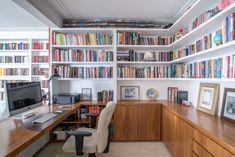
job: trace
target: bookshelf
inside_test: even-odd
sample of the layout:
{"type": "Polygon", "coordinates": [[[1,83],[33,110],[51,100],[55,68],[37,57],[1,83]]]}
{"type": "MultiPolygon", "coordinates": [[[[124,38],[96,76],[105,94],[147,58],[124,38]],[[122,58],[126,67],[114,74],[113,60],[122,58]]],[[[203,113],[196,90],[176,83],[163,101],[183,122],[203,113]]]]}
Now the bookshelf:
{"type": "Polygon", "coordinates": [[[6,75],[6,73],[1,73],[0,80],[0,99],[1,103],[5,104],[5,91],[4,84],[7,82],[31,81],[42,81],[42,90],[47,91],[47,87],[46,82],[47,78],[43,75],[35,75],[33,70],[36,68],[41,68],[43,67],[49,69],[49,62],[46,63],[42,62],[34,62],[34,56],[49,56],[48,45],[49,47],[48,40],[48,32],[41,31],[39,32],[2,32],[2,35],[0,39],[0,69],[14,69],[6,75]],[[26,72],[19,73],[19,69],[24,69],[26,72]],[[36,43],[43,43],[40,45],[36,43]]]}
{"type": "MultiPolygon", "coordinates": [[[[113,42],[109,45],[51,45],[52,51],[57,48],[69,50],[70,49],[85,49],[100,50],[104,49],[113,51],[113,61],[107,62],[52,62],[52,66],[59,64],[82,66],[98,66],[100,63],[104,66],[110,66],[114,67],[113,78],[84,78],[86,79],[78,78],[62,78],[58,80],[65,81],[70,86],[82,84],[82,81],[86,81],[99,82],[100,84],[104,84],[109,80],[115,93],[115,100],[120,99],[119,94],[119,87],[123,85],[130,85],[137,84],[141,86],[151,86],[149,82],[155,83],[161,86],[161,81],[169,85],[175,82],[179,82],[186,81],[188,83],[198,82],[196,84],[200,82],[215,82],[227,84],[235,82],[235,78],[171,78],[173,77],[165,78],[122,78],[118,76],[119,67],[125,66],[134,67],[169,67],[175,64],[190,64],[196,62],[206,61],[220,57],[230,56],[234,54],[235,41],[230,41],[218,46],[212,45],[212,46],[189,55],[167,61],[157,61],[159,60],[151,61],[135,60],[131,61],[118,59],[118,51],[127,51],[131,50],[140,52],[167,52],[176,51],[188,45],[195,43],[199,40],[212,33],[212,41],[215,34],[214,32],[220,29],[224,19],[229,15],[235,11],[235,4],[233,4],[218,13],[195,28],[190,28],[188,33],[175,41],[166,45],[129,45],[131,44],[124,45],[118,41],[120,37],[119,32],[128,32],[130,33],[137,32],[144,36],[151,37],[156,37],[160,36],[165,37],[169,37],[175,35],[177,31],[185,27],[186,24],[192,25],[193,21],[201,14],[208,10],[215,8],[217,1],[210,2],[209,6],[207,0],[199,0],[193,5],[175,22],[171,28],[167,29],[156,29],[124,28],[56,28],[51,30],[51,33],[56,32],[70,33],[70,34],[94,32],[107,32],[113,35],[113,42]]],[[[56,92],[60,91],[60,89],[55,89],[56,92]]],[[[67,88],[67,92],[71,89],[67,88]]],[[[73,90],[78,92],[80,90],[73,90]]]]}

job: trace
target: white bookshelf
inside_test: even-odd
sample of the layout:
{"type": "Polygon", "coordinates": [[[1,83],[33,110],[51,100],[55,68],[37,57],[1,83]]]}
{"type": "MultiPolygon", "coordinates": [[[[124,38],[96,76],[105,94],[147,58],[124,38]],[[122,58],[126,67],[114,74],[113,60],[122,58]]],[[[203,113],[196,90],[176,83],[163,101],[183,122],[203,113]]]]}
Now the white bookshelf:
{"type": "MultiPolygon", "coordinates": [[[[212,59],[212,58],[235,54],[235,41],[232,41],[225,44],[207,49],[200,52],[170,61],[152,61],[148,62],[142,61],[117,61],[117,51],[138,50],[143,52],[148,51],[164,52],[177,50],[193,43],[202,38],[210,33],[214,32],[219,29],[224,18],[231,13],[235,11],[235,4],[233,4],[205,22],[199,26],[190,31],[185,35],[171,44],[169,45],[118,45],[116,39],[117,41],[117,32],[139,32],[145,36],[172,36],[180,29],[185,27],[185,23],[191,26],[194,19],[204,12],[215,7],[218,1],[211,1],[209,5],[207,0],[199,0],[190,7],[174,24],[170,29],[129,28],[60,28],[56,28],[51,30],[57,32],[71,33],[78,33],[85,32],[83,33],[92,32],[105,32],[113,35],[113,45],[51,45],[51,55],[53,50],[58,48],[63,49],[87,49],[98,50],[102,49],[107,50],[113,50],[114,61],[110,62],[56,62],[51,60],[51,67],[54,65],[67,65],[83,67],[96,66],[102,65],[103,66],[114,66],[114,71],[113,78],[109,79],[103,78],[92,79],[68,78],[60,78],[59,81],[67,81],[67,84],[71,86],[80,84],[81,85],[83,81],[89,81],[94,82],[98,81],[105,83],[107,81],[113,82],[113,87],[115,95],[115,100],[119,99],[118,98],[119,87],[121,84],[128,85],[133,81],[137,83],[141,82],[143,86],[148,82],[155,81],[168,81],[172,82],[176,81],[199,82],[214,82],[233,83],[235,80],[234,78],[117,78],[117,66],[134,66],[138,67],[143,66],[143,67],[150,66],[169,66],[173,64],[184,63],[188,63],[192,62],[212,59]]],[[[56,91],[60,90],[55,88],[56,91]]],[[[50,68],[50,73],[52,70],[50,68]]]]}

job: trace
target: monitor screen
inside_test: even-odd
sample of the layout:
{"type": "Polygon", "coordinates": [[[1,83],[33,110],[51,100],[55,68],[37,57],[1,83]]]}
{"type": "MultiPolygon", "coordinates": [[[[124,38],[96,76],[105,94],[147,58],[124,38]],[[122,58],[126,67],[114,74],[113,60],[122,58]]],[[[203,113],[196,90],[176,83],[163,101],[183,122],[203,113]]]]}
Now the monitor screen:
{"type": "Polygon", "coordinates": [[[16,115],[39,106],[42,105],[42,96],[40,82],[20,82],[16,83],[6,83],[6,92],[8,104],[9,112],[10,112],[10,116],[16,115]]]}

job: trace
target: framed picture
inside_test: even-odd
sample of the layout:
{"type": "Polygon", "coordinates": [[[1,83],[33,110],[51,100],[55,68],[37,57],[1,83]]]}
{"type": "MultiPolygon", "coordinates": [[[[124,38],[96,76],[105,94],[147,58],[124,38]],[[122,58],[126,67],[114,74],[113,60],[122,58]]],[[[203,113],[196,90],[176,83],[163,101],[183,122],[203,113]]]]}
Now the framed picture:
{"type": "Polygon", "coordinates": [[[211,115],[215,115],[215,114],[217,110],[219,94],[219,84],[205,83],[201,83],[200,85],[198,99],[197,109],[201,111],[205,112],[211,115]]]}
{"type": "Polygon", "coordinates": [[[221,117],[225,119],[230,120],[234,122],[235,122],[235,89],[230,88],[226,88],[224,89],[224,93],[222,107],[221,117]]]}
{"type": "Polygon", "coordinates": [[[139,86],[121,86],[120,88],[121,94],[120,93],[121,97],[121,100],[139,100],[139,86]]]}
{"type": "Polygon", "coordinates": [[[92,96],[92,92],[91,88],[82,88],[82,100],[91,100],[92,96]]]}

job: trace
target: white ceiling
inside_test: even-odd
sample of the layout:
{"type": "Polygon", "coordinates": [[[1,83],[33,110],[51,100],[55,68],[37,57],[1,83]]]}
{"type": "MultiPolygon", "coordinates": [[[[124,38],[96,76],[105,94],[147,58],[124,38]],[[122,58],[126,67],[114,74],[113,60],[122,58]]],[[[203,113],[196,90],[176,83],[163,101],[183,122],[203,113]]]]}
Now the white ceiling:
{"type": "Polygon", "coordinates": [[[47,28],[47,26],[35,17],[33,16],[22,8],[10,0],[1,0],[0,11],[0,29],[13,29],[17,28],[17,29],[21,28],[34,29],[40,28],[38,29],[47,28]]]}
{"type": "MultiPolygon", "coordinates": [[[[58,14],[64,19],[92,19],[96,18],[111,19],[136,19],[153,20],[168,21],[174,20],[183,7],[188,7],[188,3],[193,0],[44,0],[44,2],[47,2],[50,7],[58,14]]],[[[31,0],[34,1],[39,1],[37,0],[31,0]]]]}

